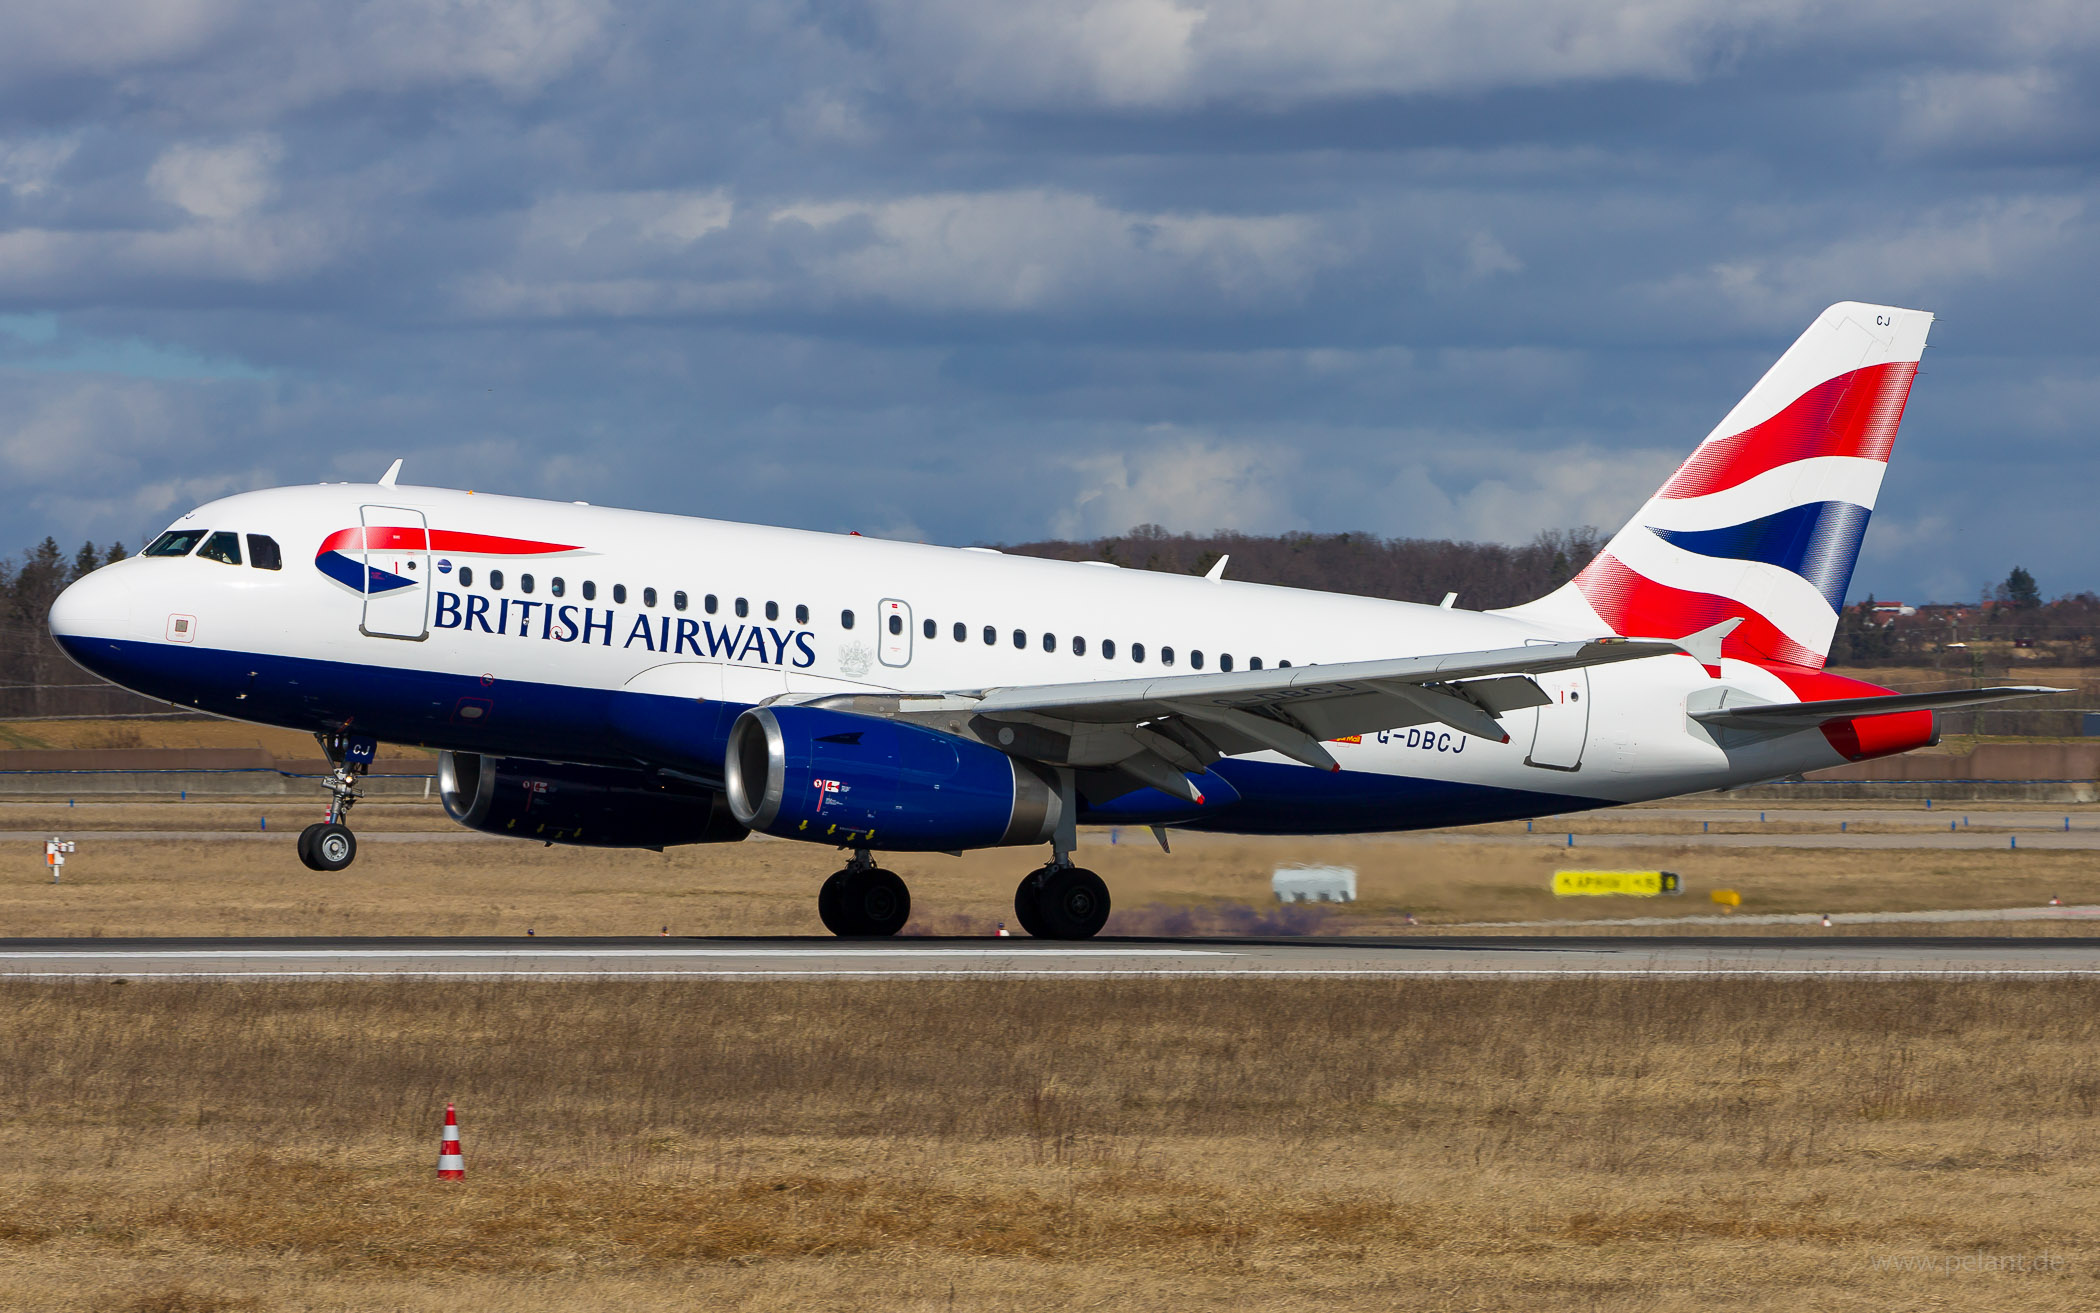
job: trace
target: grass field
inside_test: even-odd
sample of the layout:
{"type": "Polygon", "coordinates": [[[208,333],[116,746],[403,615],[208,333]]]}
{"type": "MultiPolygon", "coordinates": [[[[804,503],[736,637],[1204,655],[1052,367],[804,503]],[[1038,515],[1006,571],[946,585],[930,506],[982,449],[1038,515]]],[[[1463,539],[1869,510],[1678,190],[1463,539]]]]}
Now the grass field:
{"type": "Polygon", "coordinates": [[[2087,1309],[2099,1301],[2100,987],[2091,982],[1581,981],[622,982],[0,985],[0,1307],[135,1313],[262,1309],[1437,1309],[2087,1309]],[[446,1100],[460,1103],[469,1175],[462,1185],[434,1181],[437,1129],[446,1100]]]}
{"type": "MultiPolygon", "coordinates": [[[[655,853],[548,847],[508,839],[364,844],[351,870],[324,876],[299,865],[292,845],[298,828],[317,814],[314,801],[280,798],[258,803],[0,804],[0,829],[33,831],[257,829],[267,815],[271,838],[83,841],[54,887],[35,840],[0,843],[0,936],[192,934],[612,934],[820,934],[814,891],[841,860],[831,849],[764,839],[655,853]]],[[[1160,934],[1276,932],[1419,933],[1458,922],[1614,917],[1716,912],[1707,895],[1720,887],[1742,892],[1745,912],[1892,911],[2041,905],[2054,895],[2072,903],[2100,903],[2100,862],[2093,853],[2030,850],[1871,852],[1614,847],[1606,831],[1571,851],[1554,845],[1487,847],[1376,836],[1322,840],[1176,835],[1171,856],[1140,832],[1125,831],[1113,847],[1092,833],[1081,857],[1109,882],[1117,909],[1109,933],[1160,934]],[[1666,867],[1686,876],[1685,897],[1555,899],[1548,891],[1553,870],[1565,867],[1666,867]],[[1268,884],[1278,864],[1338,863],[1358,868],[1360,901],[1345,907],[1278,908],[1268,884]]],[[[913,934],[983,934],[1011,918],[1012,887],[1043,853],[1016,849],[886,858],[914,890],[913,934]]],[[[371,801],[354,814],[367,834],[419,829],[463,836],[434,803],[371,801]]],[[[1575,821],[1607,831],[1638,812],[1575,821]]],[[[1994,929],[2036,933],[2032,923],[1994,929]]]]}

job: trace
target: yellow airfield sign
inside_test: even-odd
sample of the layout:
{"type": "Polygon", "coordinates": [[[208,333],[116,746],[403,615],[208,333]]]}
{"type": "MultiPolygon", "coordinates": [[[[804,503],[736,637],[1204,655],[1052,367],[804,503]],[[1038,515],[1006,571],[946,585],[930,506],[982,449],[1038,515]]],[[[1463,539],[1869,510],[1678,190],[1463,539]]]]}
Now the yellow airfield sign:
{"type": "Polygon", "coordinates": [[[1552,891],[1557,896],[1651,896],[1682,893],[1681,877],[1675,872],[1652,870],[1564,870],[1554,873],[1552,891]]]}

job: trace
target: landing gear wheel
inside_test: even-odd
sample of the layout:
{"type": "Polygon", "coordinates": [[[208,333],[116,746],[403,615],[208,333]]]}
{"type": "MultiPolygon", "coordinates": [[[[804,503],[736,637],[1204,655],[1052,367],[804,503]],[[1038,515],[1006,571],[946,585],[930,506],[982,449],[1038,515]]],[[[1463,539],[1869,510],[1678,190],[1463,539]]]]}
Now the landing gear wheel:
{"type": "Polygon", "coordinates": [[[1028,935],[1038,938],[1050,937],[1042,922],[1039,906],[1040,890],[1043,872],[1032,872],[1017,885],[1014,903],[1016,921],[1028,935]]]}
{"type": "Polygon", "coordinates": [[[820,890],[818,901],[818,912],[824,927],[836,936],[847,937],[855,933],[852,924],[847,917],[844,906],[845,890],[852,872],[843,869],[828,878],[820,890]]]}
{"type": "Polygon", "coordinates": [[[848,868],[829,878],[819,896],[819,914],[828,928],[839,937],[887,937],[896,935],[910,918],[910,894],[903,880],[890,871],[874,867],[848,868]]]}
{"type": "Polygon", "coordinates": [[[1067,940],[1092,938],[1103,928],[1110,912],[1110,897],[1105,883],[1093,872],[1078,867],[1063,867],[1049,872],[1043,877],[1036,900],[1036,915],[1042,923],[1042,937],[1067,940]]]}
{"type": "Polygon", "coordinates": [[[313,841],[318,831],[324,828],[323,823],[314,823],[302,829],[297,842],[297,852],[302,864],[313,870],[322,870],[313,852],[313,841]]]}
{"type": "Polygon", "coordinates": [[[353,863],[356,853],[356,839],[348,827],[334,822],[316,827],[311,841],[305,845],[310,859],[308,864],[317,870],[330,872],[343,870],[353,863]]]}

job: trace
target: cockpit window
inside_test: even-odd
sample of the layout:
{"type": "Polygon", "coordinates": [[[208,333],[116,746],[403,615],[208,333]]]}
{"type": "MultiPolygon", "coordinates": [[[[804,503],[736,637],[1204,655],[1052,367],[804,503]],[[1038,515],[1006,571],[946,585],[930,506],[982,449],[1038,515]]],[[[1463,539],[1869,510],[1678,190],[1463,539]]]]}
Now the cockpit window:
{"type": "Polygon", "coordinates": [[[144,551],[143,555],[151,557],[178,557],[187,556],[205,535],[206,530],[172,529],[157,537],[144,551]]]}
{"type": "Polygon", "coordinates": [[[256,534],[247,534],[247,543],[250,563],[254,568],[274,571],[282,569],[281,551],[272,537],[256,534]]]}
{"type": "Polygon", "coordinates": [[[197,557],[237,566],[243,563],[237,533],[229,531],[219,531],[211,534],[197,553],[197,557]]]}

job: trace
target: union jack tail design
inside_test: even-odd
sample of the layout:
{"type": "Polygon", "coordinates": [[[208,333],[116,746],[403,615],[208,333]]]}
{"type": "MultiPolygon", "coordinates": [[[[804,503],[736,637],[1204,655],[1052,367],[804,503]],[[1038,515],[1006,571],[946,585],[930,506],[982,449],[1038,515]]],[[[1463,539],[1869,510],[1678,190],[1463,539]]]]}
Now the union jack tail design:
{"type": "Polygon", "coordinates": [[[1824,661],[1933,316],[1919,311],[1847,302],[1827,308],[1593,562],[1559,591],[1510,613],[1537,620],[1603,629],[1620,636],[1679,639],[1734,618],[1742,620],[1723,641],[1724,657],[1821,669],[1824,661]]]}

